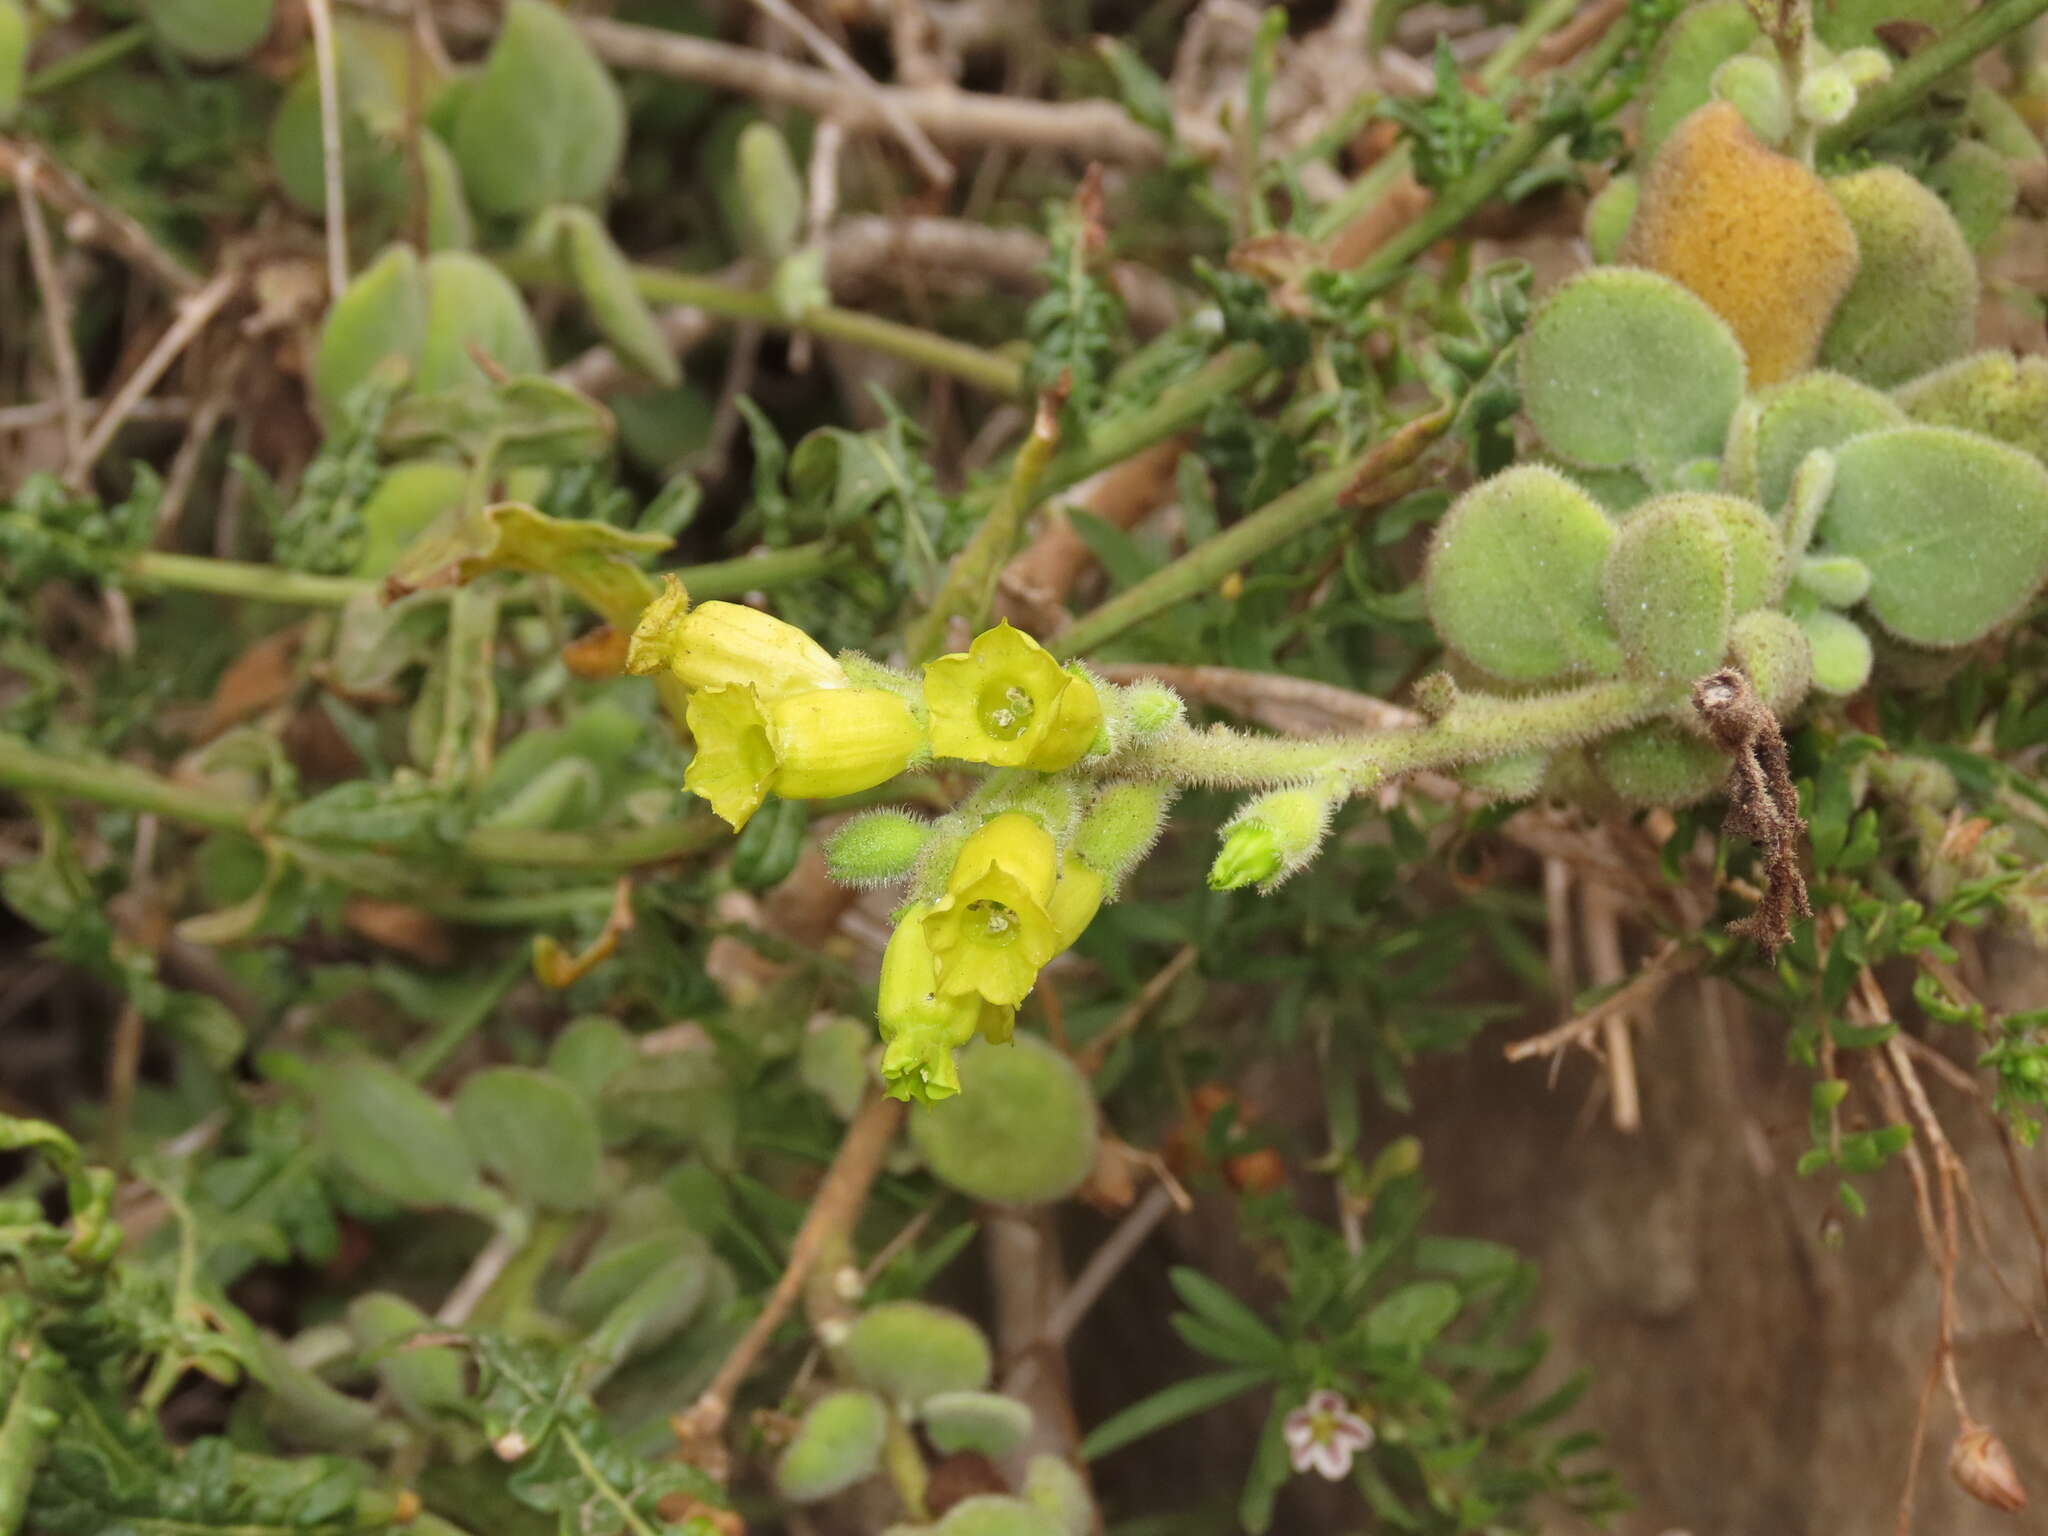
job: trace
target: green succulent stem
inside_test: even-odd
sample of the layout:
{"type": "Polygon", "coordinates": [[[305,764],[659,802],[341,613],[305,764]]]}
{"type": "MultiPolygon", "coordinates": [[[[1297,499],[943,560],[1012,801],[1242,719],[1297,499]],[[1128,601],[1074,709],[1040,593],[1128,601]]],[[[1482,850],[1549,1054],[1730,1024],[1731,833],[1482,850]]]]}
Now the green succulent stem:
{"type": "Polygon", "coordinates": [[[1907,112],[1940,78],[1974,59],[2048,11],[2048,0],[1994,0],[1971,13],[1946,33],[1898,64],[1889,80],[1866,91],[1848,117],[1820,136],[1819,147],[1822,154],[1840,153],[1867,133],[1907,112]]]}
{"type": "Polygon", "coordinates": [[[24,84],[24,94],[30,96],[42,95],[61,89],[146,47],[153,32],[148,22],[138,22],[106,34],[31,74],[24,84]]]}
{"type": "MultiPolygon", "coordinates": [[[[1008,357],[922,329],[860,312],[829,305],[813,307],[794,317],[785,312],[771,291],[663,268],[641,265],[631,268],[632,285],[648,303],[692,306],[725,318],[781,329],[802,331],[826,339],[861,346],[958,379],[991,394],[1014,399],[1026,398],[1022,365],[1008,357]]],[[[550,262],[525,255],[502,254],[494,259],[506,274],[520,283],[545,284],[560,280],[550,262]]]]}
{"type": "MultiPolygon", "coordinates": [[[[380,583],[368,578],[318,575],[239,561],[148,550],[133,557],[122,570],[123,579],[139,587],[200,592],[293,606],[336,607],[378,590],[380,583]]],[[[830,543],[822,540],[677,570],[694,598],[728,598],[812,579],[827,570],[831,562],[830,543]]]]}
{"type": "Polygon", "coordinates": [[[1226,575],[1339,513],[1385,502],[1408,486],[1405,473],[1450,424],[1452,411],[1444,407],[1409,422],[1386,439],[1297,485],[1099,607],[1061,633],[1049,647],[1065,659],[1094,650],[1151,617],[1213,586],[1226,575]]]}
{"type": "Polygon", "coordinates": [[[1441,721],[1360,736],[1297,740],[1179,724],[1113,757],[1086,766],[1105,778],[1172,781],[1224,789],[1300,784],[1323,777],[1347,784],[1355,793],[1412,772],[1455,767],[1519,753],[1550,751],[1581,744],[1680,708],[1687,698],[1687,686],[1614,679],[1516,699],[1466,694],[1441,721]]]}
{"type": "Polygon", "coordinates": [[[883,1464],[905,1512],[911,1519],[921,1521],[928,1518],[927,1497],[929,1478],[923,1455],[909,1429],[893,1411],[889,1416],[883,1450],[883,1464]]]}

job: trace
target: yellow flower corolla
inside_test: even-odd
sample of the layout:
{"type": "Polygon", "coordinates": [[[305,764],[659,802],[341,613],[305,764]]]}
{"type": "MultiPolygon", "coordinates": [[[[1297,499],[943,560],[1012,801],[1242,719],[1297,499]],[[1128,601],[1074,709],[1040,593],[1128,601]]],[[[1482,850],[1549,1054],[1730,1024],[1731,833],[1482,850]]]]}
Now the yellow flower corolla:
{"type": "Polygon", "coordinates": [[[946,892],[921,919],[937,971],[937,991],[944,996],[976,996],[999,1007],[1014,1007],[1028,994],[1040,969],[1060,949],[1059,930],[1049,909],[1058,879],[1059,857],[1052,836],[1028,816],[1013,811],[993,818],[967,840],[956,860],[946,892]]]}
{"type": "Polygon", "coordinates": [[[978,635],[967,652],[939,657],[923,669],[934,755],[1004,767],[1022,767],[1055,773],[1078,761],[1094,744],[1102,722],[1101,703],[1089,681],[1065,670],[1052,655],[1029,636],[1005,623],[978,635]]]}
{"type": "Polygon", "coordinates": [[[937,992],[935,963],[926,939],[922,912],[907,915],[894,932],[884,954],[878,1002],[878,1023],[885,1046],[881,1069],[887,1091],[894,1097],[931,1103],[960,1091],[954,1051],[980,1033],[997,1044],[1009,1039],[1014,1026],[1014,1008],[997,1007],[976,996],[944,996],[937,992]]]}
{"type": "Polygon", "coordinates": [[[873,787],[903,771],[922,748],[922,734],[909,707],[895,695],[878,690],[846,688],[821,689],[778,698],[766,698],[752,685],[719,685],[692,691],[686,718],[697,748],[685,776],[685,787],[708,801],[716,814],[740,830],[770,792],[790,799],[831,798],[873,787]]]}
{"type": "Polygon", "coordinates": [[[769,701],[816,690],[846,688],[850,681],[838,662],[801,629],[749,606],[712,600],[691,608],[681,582],[671,575],[662,592],[644,612],[628,647],[628,671],[641,674],[667,669],[691,691],[719,687],[751,687],[769,701]]]}

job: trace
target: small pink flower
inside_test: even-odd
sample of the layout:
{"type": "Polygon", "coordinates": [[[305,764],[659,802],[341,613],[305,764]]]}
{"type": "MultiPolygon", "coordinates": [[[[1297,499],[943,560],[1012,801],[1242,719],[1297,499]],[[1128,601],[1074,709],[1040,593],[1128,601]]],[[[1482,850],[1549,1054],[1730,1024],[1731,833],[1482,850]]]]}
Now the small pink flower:
{"type": "Polygon", "coordinates": [[[1348,1402],[1340,1393],[1325,1389],[1312,1393],[1304,1406],[1289,1413],[1283,1422],[1283,1434],[1290,1451],[1291,1463],[1296,1472],[1314,1471],[1334,1482],[1349,1475],[1355,1455],[1372,1447],[1375,1437],[1372,1426],[1352,1411],[1348,1402]]]}

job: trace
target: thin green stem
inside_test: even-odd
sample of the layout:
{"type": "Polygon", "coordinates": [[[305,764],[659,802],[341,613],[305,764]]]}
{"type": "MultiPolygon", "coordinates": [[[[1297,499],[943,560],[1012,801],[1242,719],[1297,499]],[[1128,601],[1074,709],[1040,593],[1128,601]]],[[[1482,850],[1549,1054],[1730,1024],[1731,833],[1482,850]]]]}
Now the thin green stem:
{"type": "MultiPolygon", "coordinates": [[[[814,307],[793,318],[785,313],[768,290],[744,287],[703,276],[649,266],[632,268],[634,286],[649,303],[692,306],[726,318],[786,330],[796,330],[878,351],[954,377],[995,395],[1021,399],[1026,395],[1021,364],[981,348],[895,321],[829,305],[814,307]]],[[[506,274],[523,283],[549,283],[560,276],[550,262],[508,253],[495,258],[506,274]]]]}
{"type": "Polygon", "coordinates": [[[1092,611],[1057,636],[1050,647],[1057,656],[1072,657],[1093,651],[1136,625],[1215,585],[1226,575],[1355,504],[1346,493],[1377,485],[1385,492],[1389,478],[1408,468],[1443,431],[1452,417],[1445,408],[1409,423],[1390,438],[1306,480],[1092,611]]]}
{"type": "Polygon", "coordinates": [[[139,22],[112,32],[76,50],[32,74],[24,84],[24,93],[30,97],[56,91],[113,63],[146,46],[152,31],[148,23],[139,22]]]}
{"type": "MultiPolygon", "coordinates": [[[[366,578],[314,575],[253,563],[153,551],[135,555],[122,570],[125,579],[141,587],[202,592],[287,605],[323,607],[340,606],[378,589],[380,583],[366,578]]],[[[806,581],[824,573],[831,565],[831,544],[823,540],[677,570],[694,598],[731,597],[806,581]]]]}
{"type": "Polygon", "coordinates": [[[1236,343],[1220,351],[1193,374],[1162,390],[1149,404],[1110,419],[1091,429],[1081,442],[1055,458],[1038,484],[1038,501],[1043,501],[1163,440],[1196,425],[1218,400],[1245,390],[1271,366],[1263,349],[1252,343],[1236,343]]]}
{"type": "Polygon", "coordinates": [[[906,651],[913,663],[929,660],[943,649],[951,619],[961,615],[977,627],[990,609],[1001,571],[1020,543],[1028,514],[1038,501],[1037,490],[1057,442],[1057,414],[1042,402],[1034,428],[1014,459],[1008,480],[994,506],[954,562],[938,595],[907,636],[906,651]]]}
{"type": "Polygon", "coordinates": [[[16,736],[0,733],[0,786],[20,792],[46,792],[154,814],[215,830],[246,832],[259,807],[256,802],[209,791],[186,789],[150,772],[119,761],[59,755],[44,752],[16,736]]]}
{"type": "Polygon", "coordinates": [[[473,828],[463,839],[461,852],[476,862],[570,871],[611,871],[660,862],[716,847],[730,840],[731,832],[709,816],[691,816],[651,827],[586,833],[510,828],[473,828]]]}
{"type": "Polygon", "coordinates": [[[57,1363],[41,1342],[32,1337],[21,1341],[7,1340],[8,1348],[19,1351],[13,1390],[0,1425],[0,1536],[12,1536],[20,1529],[30,1493],[60,1418],[53,1402],[57,1363]]]}
{"type": "Polygon", "coordinates": [[[1943,76],[1964,65],[2048,11],[2048,0],[1992,0],[1933,42],[1899,64],[1889,80],[1865,93],[1849,116],[1820,136],[1819,147],[1823,154],[1839,153],[1875,128],[1893,120],[1911,108],[1943,76]]]}
{"type": "Polygon", "coordinates": [[[1466,698],[1441,721],[1355,737],[1314,740],[1289,739],[1181,725],[1093,767],[1105,778],[1170,779],[1183,784],[1235,788],[1266,787],[1334,777],[1361,791],[1411,772],[1452,767],[1525,752],[1545,752],[1590,741],[1680,707],[1687,697],[1686,687],[1619,679],[1524,698],[1466,698]]]}

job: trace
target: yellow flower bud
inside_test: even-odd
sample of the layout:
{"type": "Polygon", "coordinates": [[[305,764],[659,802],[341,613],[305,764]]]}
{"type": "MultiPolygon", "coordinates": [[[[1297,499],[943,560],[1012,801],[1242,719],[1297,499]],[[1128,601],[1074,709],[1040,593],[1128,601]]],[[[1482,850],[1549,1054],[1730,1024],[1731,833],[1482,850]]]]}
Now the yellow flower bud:
{"type": "Polygon", "coordinates": [[[697,748],[685,776],[685,787],[709,802],[715,813],[739,830],[771,791],[790,799],[827,798],[874,787],[901,772],[923,746],[916,719],[902,700],[881,691],[839,687],[766,700],[754,686],[720,686],[697,689],[691,696],[686,718],[697,748]]]}
{"type": "Polygon", "coordinates": [[[968,839],[956,861],[946,895],[930,907],[922,921],[937,970],[940,995],[974,995],[999,1007],[1015,1007],[1029,992],[1041,967],[1060,949],[1058,933],[1048,907],[1058,880],[1058,855],[1050,834],[1027,817],[1013,811],[993,819],[968,839]]]}
{"type": "Polygon", "coordinates": [[[881,1072],[890,1095],[930,1103],[960,1091],[954,1051],[980,1032],[997,1041],[1008,1039],[1014,1022],[1014,1008],[998,1008],[975,996],[942,996],[936,991],[936,965],[927,942],[922,910],[908,915],[896,929],[884,953],[878,1001],[878,1024],[885,1046],[881,1072]]]}
{"type": "Polygon", "coordinates": [[[1053,773],[1072,765],[1092,747],[1102,724],[1102,706],[1090,682],[1065,670],[1031,637],[1005,623],[978,636],[967,652],[941,657],[925,665],[925,687],[934,754],[1002,767],[1022,767],[1053,773]]]}
{"type": "Polygon", "coordinates": [[[667,667],[688,689],[697,690],[723,686],[751,686],[767,701],[820,689],[847,688],[850,680],[837,661],[803,631],[771,615],[740,604],[712,600],[691,609],[681,582],[672,575],[637,625],[628,651],[628,671],[645,674],[667,667]]]}

